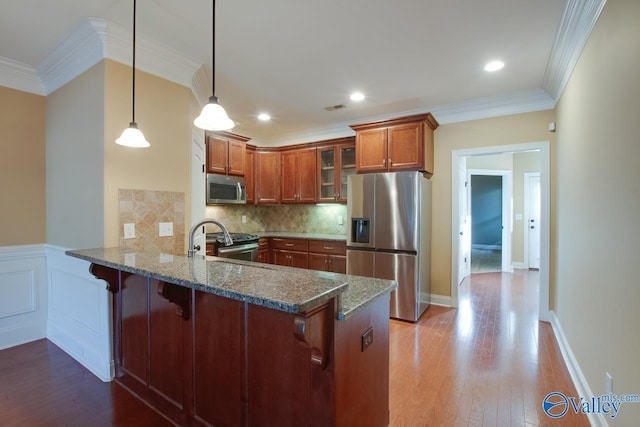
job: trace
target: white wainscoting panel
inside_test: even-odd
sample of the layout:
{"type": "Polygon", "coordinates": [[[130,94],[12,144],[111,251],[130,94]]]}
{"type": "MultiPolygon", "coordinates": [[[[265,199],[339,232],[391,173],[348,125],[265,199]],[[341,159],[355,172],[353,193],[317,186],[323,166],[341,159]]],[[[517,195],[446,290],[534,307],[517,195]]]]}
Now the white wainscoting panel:
{"type": "Polygon", "coordinates": [[[46,270],[47,266],[44,245],[23,245],[21,246],[0,247],[0,349],[11,347],[46,337],[47,301],[46,270]]]}
{"type": "Polygon", "coordinates": [[[111,346],[111,326],[110,307],[111,295],[106,289],[106,282],[95,278],[89,271],[90,263],[85,261],[70,257],[65,254],[65,248],[47,245],[48,275],[48,291],[49,299],[47,329],[47,337],[102,380],[109,381],[113,378],[113,366],[111,346]]]}

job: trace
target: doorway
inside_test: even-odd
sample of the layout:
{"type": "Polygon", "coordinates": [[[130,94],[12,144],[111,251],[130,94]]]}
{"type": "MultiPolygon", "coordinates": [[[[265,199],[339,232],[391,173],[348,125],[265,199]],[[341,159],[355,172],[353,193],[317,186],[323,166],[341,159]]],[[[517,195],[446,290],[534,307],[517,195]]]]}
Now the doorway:
{"type": "MultiPolygon", "coordinates": [[[[472,239],[466,239],[460,232],[465,229],[465,224],[461,222],[465,217],[461,200],[461,194],[465,193],[465,180],[461,179],[461,163],[470,157],[475,156],[492,155],[508,153],[522,153],[530,151],[539,151],[539,218],[538,222],[540,254],[539,258],[540,282],[538,313],[539,320],[549,321],[549,239],[550,229],[549,225],[550,211],[549,205],[550,181],[550,145],[548,141],[458,150],[452,150],[452,167],[451,171],[452,189],[452,229],[451,278],[451,306],[458,307],[458,286],[463,282],[460,272],[465,270],[460,264],[464,258],[460,255],[466,250],[465,243],[472,239]]],[[[524,221],[517,221],[520,227],[524,221]]]]}

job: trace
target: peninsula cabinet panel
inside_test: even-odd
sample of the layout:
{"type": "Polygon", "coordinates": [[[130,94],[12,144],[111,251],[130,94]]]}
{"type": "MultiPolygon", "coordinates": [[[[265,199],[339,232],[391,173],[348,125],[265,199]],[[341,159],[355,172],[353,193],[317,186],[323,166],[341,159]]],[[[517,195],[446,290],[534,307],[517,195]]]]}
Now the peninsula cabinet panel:
{"type": "Polygon", "coordinates": [[[244,316],[244,303],[201,292],[195,292],[193,316],[194,322],[194,388],[195,392],[194,413],[196,417],[216,426],[239,426],[242,418],[242,403],[246,396],[247,391],[243,389],[244,380],[239,374],[243,372],[243,337],[245,329],[244,316]]]}
{"type": "Polygon", "coordinates": [[[433,132],[439,125],[430,113],[418,115],[405,117],[396,119],[350,126],[356,131],[356,169],[358,173],[414,170],[433,174],[434,153],[433,140],[433,132]]]}
{"type": "Polygon", "coordinates": [[[255,192],[256,204],[278,204],[280,201],[280,153],[276,151],[256,151],[255,160],[255,192]]]}

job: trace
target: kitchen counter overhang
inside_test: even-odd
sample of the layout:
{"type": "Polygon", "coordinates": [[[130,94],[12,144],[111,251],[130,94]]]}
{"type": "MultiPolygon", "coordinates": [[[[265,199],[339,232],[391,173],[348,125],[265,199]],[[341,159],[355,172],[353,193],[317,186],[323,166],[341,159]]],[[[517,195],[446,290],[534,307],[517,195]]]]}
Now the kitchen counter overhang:
{"type": "Polygon", "coordinates": [[[394,290],[398,286],[396,281],[309,270],[206,256],[197,256],[193,258],[156,252],[134,252],[117,248],[100,248],[66,251],[67,255],[88,261],[94,264],[229,298],[289,313],[302,313],[335,297],[338,303],[336,314],[337,320],[345,320],[375,299],[394,290]]]}

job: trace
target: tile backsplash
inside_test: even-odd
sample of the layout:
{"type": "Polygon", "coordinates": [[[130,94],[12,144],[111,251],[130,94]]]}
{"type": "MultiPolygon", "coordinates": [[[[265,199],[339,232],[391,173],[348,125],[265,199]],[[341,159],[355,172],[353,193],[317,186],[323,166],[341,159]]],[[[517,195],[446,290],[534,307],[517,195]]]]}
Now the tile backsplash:
{"type": "Polygon", "coordinates": [[[185,251],[185,215],[184,211],[185,205],[185,193],[177,192],[119,189],[119,228],[120,232],[119,243],[121,248],[136,250],[158,251],[163,253],[184,255],[185,251]],[[173,222],[173,236],[159,237],[159,222],[173,222]],[[133,223],[135,227],[135,238],[129,239],[124,239],[124,224],[133,223]]]}
{"type": "MultiPolygon", "coordinates": [[[[207,206],[206,211],[207,217],[221,221],[231,232],[238,232],[254,233],[263,231],[346,235],[347,206],[340,204],[298,205],[286,205],[259,206],[253,205],[229,205],[207,206]],[[342,220],[342,225],[337,224],[340,216],[342,220]],[[242,216],[246,216],[246,223],[242,222],[242,216]]],[[[208,226],[207,232],[220,231],[214,226],[208,226]]]]}

